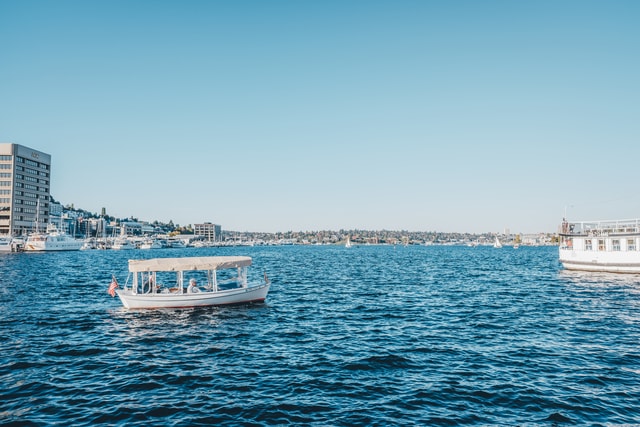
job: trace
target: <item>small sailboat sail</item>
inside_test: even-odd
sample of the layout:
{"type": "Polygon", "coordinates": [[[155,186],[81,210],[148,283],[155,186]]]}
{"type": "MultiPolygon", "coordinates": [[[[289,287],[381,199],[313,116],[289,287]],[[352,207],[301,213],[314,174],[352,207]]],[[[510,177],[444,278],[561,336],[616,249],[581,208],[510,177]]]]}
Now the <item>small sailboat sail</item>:
{"type": "Polygon", "coordinates": [[[347,236],[347,240],[345,244],[346,249],[347,248],[351,248],[352,246],[351,241],[350,243],[350,238],[351,237],[347,236]]]}
{"type": "Polygon", "coordinates": [[[493,244],[494,248],[502,248],[502,245],[500,241],[496,235],[495,239],[494,246],[493,244]]]}

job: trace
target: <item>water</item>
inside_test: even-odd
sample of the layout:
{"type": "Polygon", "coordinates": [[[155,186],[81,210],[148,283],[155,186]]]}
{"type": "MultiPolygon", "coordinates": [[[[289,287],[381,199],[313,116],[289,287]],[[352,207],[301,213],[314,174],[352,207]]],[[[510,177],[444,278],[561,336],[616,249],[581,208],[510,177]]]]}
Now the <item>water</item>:
{"type": "Polygon", "coordinates": [[[346,426],[431,425],[513,425],[530,426],[639,424],[640,416],[640,276],[565,272],[557,262],[557,248],[423,247],[364,246],[352,247],[279,247],[7,254],[0,256],[0,425],[125,425],[129,426],[268,425],[346,426]],[[274,284],[265,304],[251,306],[152,311],[127,311],[105,292],[113,272],[124,283],[128,258],[181,255],[250,255],[254,260],[249,279],[259,281],[265,270],[274,284]]]}

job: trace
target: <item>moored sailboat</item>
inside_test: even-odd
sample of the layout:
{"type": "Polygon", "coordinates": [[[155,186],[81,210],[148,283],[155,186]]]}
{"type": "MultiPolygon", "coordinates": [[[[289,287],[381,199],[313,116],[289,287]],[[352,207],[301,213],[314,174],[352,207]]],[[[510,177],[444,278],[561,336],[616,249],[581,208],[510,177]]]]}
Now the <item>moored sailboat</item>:
{"type": "Polygon", "coordinates": [[[350,236],[347,236],[347,239],[345,245],[346,248],[351,248],[352,246],[350,239],[350,236]]]}

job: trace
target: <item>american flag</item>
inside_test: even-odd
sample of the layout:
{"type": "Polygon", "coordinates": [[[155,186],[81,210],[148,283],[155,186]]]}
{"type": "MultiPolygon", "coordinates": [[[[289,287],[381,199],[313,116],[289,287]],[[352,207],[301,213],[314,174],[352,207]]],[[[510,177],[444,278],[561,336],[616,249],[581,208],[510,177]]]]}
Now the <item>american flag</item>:
{"type": "Polygon", "coordinates": [[[112,275],[112,280],[111,284],[110,284],[107,292],[113,297],[115,297],[115,291],[118,287],[118,283],[116,277],[115,279],[115,275],[112,275]]]}

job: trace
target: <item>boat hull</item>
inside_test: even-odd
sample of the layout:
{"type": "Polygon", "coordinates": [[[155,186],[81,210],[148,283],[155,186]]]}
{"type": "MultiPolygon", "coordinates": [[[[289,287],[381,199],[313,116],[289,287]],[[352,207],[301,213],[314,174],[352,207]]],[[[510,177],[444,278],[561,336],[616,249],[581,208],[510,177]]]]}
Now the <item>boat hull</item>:
{"type": "Polygon", "coordinates": [[[117,290],[116,292],[125,308],[132,309],[173,308],[179,308],[241,304],[264,302],[267,296],[270,287],[269,283],[259,285],[214,292],[200,292],[192,294],[185,293],[181,294],[152,293],[144,294],[134,294],[129,290],[117,290]]]}
{"type": "Polygon", "coordinates": [[[640,256],[638,252],[633,253],[584,251],[580,251],[569,249],[559,249],[559,259],[564,268],[568,270],[574,270],[598,272],[629,273],[640,273],[640,256]]]}
{"type": "Polygon", "coordinates": [[[82,248],[82,243],[74,243],[66,244],[68,243],[58,244],[50,244],[42,245],[30,243],[27,242],[24,247],[24,250],[28,252],[37,252],[60,251],[78,251],[82,248]]]}

